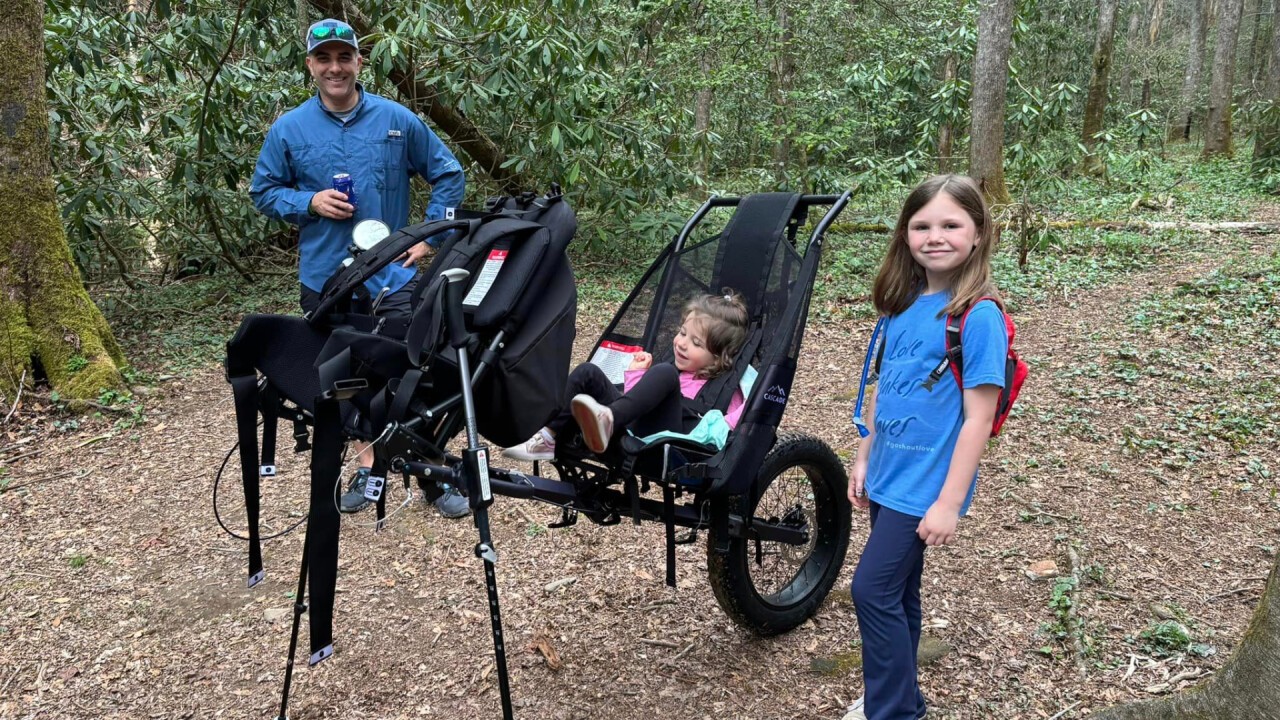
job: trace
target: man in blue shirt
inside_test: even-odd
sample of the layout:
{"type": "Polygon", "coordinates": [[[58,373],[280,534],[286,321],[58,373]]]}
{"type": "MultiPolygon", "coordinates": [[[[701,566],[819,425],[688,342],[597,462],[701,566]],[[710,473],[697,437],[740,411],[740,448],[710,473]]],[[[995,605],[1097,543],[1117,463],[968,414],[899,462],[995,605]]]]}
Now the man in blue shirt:
{"type": "MultiPolygon", "coordinates": [[[[300,303],[305,313],[317,308],[321,289],[347,257],[354,223],[367,219],[381,220],[394,231],[409,223],[410,179],[416,173],[433,186],[425,220],[451,219],[464,196],[464,174],[455,157],[417,115],[399,104],[367,92],[356,80],[363,63],[354,31],[346,22],[326,18],[308,29],[306,66],[319,91],[314,97],[281,116],[270,128],[258,159],[249,193],[256,207],[267,216],[299,226],[300,303]],[[334,174],[350,174],[356,201],[331,187],[334,174]]],[[[426,241],[414,247],[365,283],[372,297],[382,297],[376,309],[378,315],[408,314],[418,261],[432,252],[426,241]]],[[[371,452],[360,452],[360,468],[340,502],[343,512],[356,512],[368,504],[362,495],[372,460],[371,452]]],[[[469,511],[465,498],[450,490],[437,501],[437,507],[445,517],[464,517],[469,511]]],[[[433,245],[444,238],[430,238],[433,245]]]]}

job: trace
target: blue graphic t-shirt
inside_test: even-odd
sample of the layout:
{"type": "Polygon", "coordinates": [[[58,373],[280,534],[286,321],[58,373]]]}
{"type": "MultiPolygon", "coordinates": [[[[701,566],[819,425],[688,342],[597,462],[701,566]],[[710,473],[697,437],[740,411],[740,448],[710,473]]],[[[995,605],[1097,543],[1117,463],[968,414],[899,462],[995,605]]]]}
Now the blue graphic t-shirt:
{"type": "MultiPolygon", "coordinates": [[[[949,292],[919,296],[907,310],[890,318],[885,329],[885,349],[875,397],[873,444],[870,451],[866,487],[870,500],[913,517],[923,517],[942,491],[963,419],[962,395],[950,369],[929,391],[922,386],[933,369],[942,361],[945,349],[946,316],[940,314],[950,298],[949,292]]],[[[995,302],[983,301],[974,306],[965,322],[962,336],[963,358],[963,382],[966,389],[986,385],[1005,386],[1004,370],[1008,347],[1003,316],[995,302]]],[[[976,473],[960,513],[965,515],[972,499],[977,479],[976,473]]]]}

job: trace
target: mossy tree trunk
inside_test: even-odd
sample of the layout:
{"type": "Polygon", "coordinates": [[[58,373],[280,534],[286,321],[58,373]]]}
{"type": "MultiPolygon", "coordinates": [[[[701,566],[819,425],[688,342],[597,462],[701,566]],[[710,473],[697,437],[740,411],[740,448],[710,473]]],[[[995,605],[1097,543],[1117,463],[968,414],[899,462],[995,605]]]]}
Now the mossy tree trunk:
{"type": "Polygon", "coordinates": [[[8,67],[0,76],[0,383],[13,390],[25,371],[29,379],[34,358],[43,367],[53,388],[68,398],[92,398],[104,389],[120,387],[123,357],[102,314],[88,296],[72,258],[61,219],[51,175],[49,131],[45,91],[43,0],[16,0],[0,19],[0,45],[9,49],[8,67]]]}
{"type": "Polygon", "coordinates": [[[1098,7],[1098,22],[1092,58],[1092,68],[1083,120],[1082,143],[1089,152],[1084,161],[1082,170],[1091,173],[1100,173],[1104,166],[1094,153],[1097,143],[1096,135],[1103,129],[1104,119],[1109,89],[1109,77],[1112,64],[1116,18],[1120,0],[1100,0],[1098,7]]]}
{"type": "Polygon", "coordinates": [[[1264,588],[1263,595],[1238,648],[1222,670],[1207,682],[1169,698],[1111,708],[1089,716],[1094,720],[1223,720],[1276,718],[1280,713],[1280,629],[1280,557],[1278,557],[1264,588]]]}
{"type": "Polygon", "coordinates": [[[1206,121],[1204,146],[1202,156],[1206,158],[1218,155],[1230,157],[1233,153],[1232,128],[1232,107],[1237,39],[1243,9],[1243,0],[1221,0],[1221,13],[1210,83],[1208,115],[1206,121]]]}
{"type": "Polygon", "coordinates": [[[1015,0],[981,0],[980,5],[977,34],[977,47],[972,69],[970,147],[969,173],[980,185],[988,201],[994,204],[1007,204],[1011,201],[1005,180],[1003,165],[1003,149],[1009,57],[1011,49],[1015,0]]]}

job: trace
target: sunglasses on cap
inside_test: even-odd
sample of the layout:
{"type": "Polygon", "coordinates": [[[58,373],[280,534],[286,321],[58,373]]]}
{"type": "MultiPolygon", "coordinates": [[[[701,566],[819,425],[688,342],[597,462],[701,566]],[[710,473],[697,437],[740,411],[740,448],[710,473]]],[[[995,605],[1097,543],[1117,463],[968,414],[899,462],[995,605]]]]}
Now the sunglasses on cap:
{"type": "Polygon", "coordinates": [[[320,40],[334,38],[332,39],[350,40],[354,38],[354,33],[350,28],[344,27],[335,27],[324,26],[312,28],[310,35],[313,39],[320,40]]]}

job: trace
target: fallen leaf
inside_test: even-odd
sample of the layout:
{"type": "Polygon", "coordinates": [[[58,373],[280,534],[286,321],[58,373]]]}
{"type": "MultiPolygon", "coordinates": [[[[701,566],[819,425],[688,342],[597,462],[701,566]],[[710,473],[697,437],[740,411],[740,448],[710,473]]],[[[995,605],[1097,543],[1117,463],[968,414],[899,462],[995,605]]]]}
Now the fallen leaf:
{"type": "Polygon", "coordinates": [[[1051,560],[1042,560],[1031,564],[1026,571],[1027,576],[1033,579],[1040,579],[1052,577],[1057,575],[1059,571],[1055,561],[1051,560]]]}
{"type": "Polygon", "coordinates": [[[537,633],[528,647],[529,650],[535,650],[543,656],[549,668],[553,670],[559,670],[562,666],[562,662],[549,637],[544,633],[537,633]]]}

